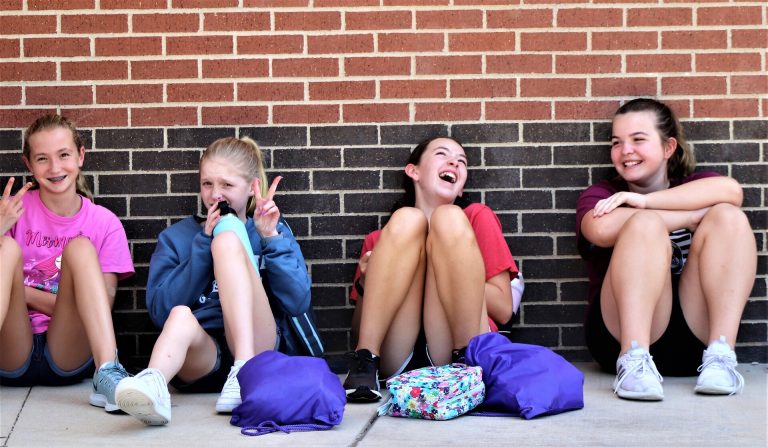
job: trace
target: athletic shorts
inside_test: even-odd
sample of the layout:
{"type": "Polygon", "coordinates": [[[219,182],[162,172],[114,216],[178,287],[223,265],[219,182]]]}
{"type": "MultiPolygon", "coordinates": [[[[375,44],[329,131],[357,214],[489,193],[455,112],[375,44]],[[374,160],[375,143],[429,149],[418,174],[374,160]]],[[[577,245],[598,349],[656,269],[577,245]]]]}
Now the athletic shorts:
{"type": "MultiPolygon", "coordinates": [[[[706,347],[692,332],[684,318],[680,303],[678,290],[679,276],[673,274],[673,288],[672,309],[669,322],[665,331],[659,339],[651,345],[649,351],[661,375],[670,376],[692,376],[697,375],[697,369],[701,364],[703,351],[706,347]]],[[[585,326],[586,343],[591,355],[604,371],[616,374],[616,362],[620,353],[620,344],[611,334],[605,324],[601,313],[600,292],[599,289],[589,309],[585,326]]]]}
{"type": "Polygon", "coordinates": [[[47,333],[33,334],[33,347],[27,360],[21,367],[13,371],[0,370],[0,384],[4,386],[17,386],[22,387],[39,385],[48,386],[64,386],[78,383],[87,378],[91,378],[95,370],[92,358],[88,359],[84,364],[72,371],[64,371],[55,364],[47,347],[47,333]]]}

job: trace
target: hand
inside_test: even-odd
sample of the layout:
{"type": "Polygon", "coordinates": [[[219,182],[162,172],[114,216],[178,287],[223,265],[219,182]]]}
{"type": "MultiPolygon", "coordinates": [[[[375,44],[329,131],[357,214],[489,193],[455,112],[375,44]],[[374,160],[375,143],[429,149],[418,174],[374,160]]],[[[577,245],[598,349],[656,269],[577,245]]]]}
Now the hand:
{"type": "Polygon", "coordinates": [[[255,179],[253,186],[256,206],[254,212],[253,219],[256,228],[261,237],[269,237],[278,235],[276,228],[280,216],[280,212],[273,199],[278,185],[282,178],[281,176],[277,176],[273,180],[266,197],[262,197],[261,190],[260,179],[255,179]]]}
{"type": "Polygon", "coordinates": [[[220,215],[219,204],[221,202],[217,202],[208,209],[207,217],[205,222],[204,229],[204,233],[209,236],[212,236],[213,230],[218,223],[220,219],[220,215]]]}
{"type": "Polygon", "coordinates": [[[623,191],[622,192],[618,192],[607,198],[598,201],[593,210],[593,217],[599,217],[609,213],[621,205],[625,204],[638,209],[645,209],[647,206],[647,200],[646,195],[623,191]]]}
{"type": "Polygon", "coordinates": [[[372,251],[368,251],[359,259],[359,266],[360,276],[358,280],[359,284],[364,287],[365,285],[365,278],[368,264],[372,255],[372,251]]]}
{"type": "Polygon", "coordinates": [[[4,235],[7,231],[15,225],[21,215],[24,211],[22,204],[22,197],[33,185],[30,181],[22,187],[12,199],[10,195],[15,180],[12,176],[7,183],[0,201],[0,236],[4,235]]]}

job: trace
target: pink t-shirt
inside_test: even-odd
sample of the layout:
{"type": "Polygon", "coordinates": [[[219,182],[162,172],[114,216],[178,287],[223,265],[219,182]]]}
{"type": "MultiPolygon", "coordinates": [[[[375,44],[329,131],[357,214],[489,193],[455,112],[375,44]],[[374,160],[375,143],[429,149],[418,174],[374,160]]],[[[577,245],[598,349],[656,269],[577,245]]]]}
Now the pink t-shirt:
{"type": "MultiPolygon", "coordinates": [[[[73,216],[63,217],[55,214],[46,208],[40,198],[39,190],[27,191],[22,200],[24,211],[15,225],[6,234],[15,239],[21,248],[23,263],[24,285],[57,294],[60,277],[61,256],[66,245],[71,239],[80,236],[87,237],[95,247],[102,271],[106,273],[116,273],[119,280],[132,275],[134,270],[125,232],[118,218],[109,210],[93,203],[83,196],[81,209],[73,216]]],[[[29,315],[33,333],[41,333],[47,330],[50,317],[37,311],[30,310],[29,315]]]]}

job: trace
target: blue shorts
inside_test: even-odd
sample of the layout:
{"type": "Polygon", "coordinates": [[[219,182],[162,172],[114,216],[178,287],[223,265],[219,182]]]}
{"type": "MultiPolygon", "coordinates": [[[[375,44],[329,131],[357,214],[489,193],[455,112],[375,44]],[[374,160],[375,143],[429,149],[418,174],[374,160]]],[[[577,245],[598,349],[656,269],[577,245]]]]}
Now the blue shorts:
{"type": "Polygon", "coordinates": [[[84,364],[72,371],[64,371],[55,364],[47,347],[47,337],[46,333],[33,334],[33,345],[31,353],[25,363],[19,368],[13,371],[0,370],[0,384],[4,386],[17,386],[22,387],[39,385],[48,386],[62,386],[78,383],[87,378],[93,377],[94,369],[93,358],[88,359],[84,364]]]}

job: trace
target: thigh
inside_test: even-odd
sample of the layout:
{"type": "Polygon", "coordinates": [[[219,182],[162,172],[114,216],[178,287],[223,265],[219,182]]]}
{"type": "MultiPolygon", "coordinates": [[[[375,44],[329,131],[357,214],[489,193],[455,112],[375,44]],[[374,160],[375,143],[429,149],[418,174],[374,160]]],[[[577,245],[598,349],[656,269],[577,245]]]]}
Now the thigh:
{"type": "Polygon", "coordinates": [[[381,367],[382,375],[389,375],[398,370],[407,360],[412,353],[419,333],[421,329],[423,308],[424,284],[423,274],[417,273],[416,278],[409,288],[403,303],[397,311],[393,320],[384,338],[381,348],[381,367]]]}
{"type": "MultiPolygon", "coordinates": [[[[234,358],[227,347],[226,338],[223,330],[217,329],[205,333],[206,339],[200,352],[194,352],[191,346],[187,360],[191,361],[190,356],[196,356],[200,362],[194,374],[184,374],[180,373],[170,382],[179,392],[190,393],[197,393],[220,392],[234,363],[234,358]]],[[[185,367],[189,365],[185,361],[185,367]]]]}
{"type": "Polygon", "coordinates": [[[445,311],[439,298],[434,272],[430,265],[428,265],[427,272],[427,280],[424,292],[424,327],[428,348],[428,352],[430,357],[435,364],[445,364],[450,358],[453,347],[453,340],[450,325],[445,311]]]}
{"type": "Polygon", "coordinates": [[[32,331],[28,315],[28,311],[24,294],[23,273],[21,267],[21,259],[17,244],[11,238],[5,238],[0,249],[0,259],[4,259],[0,266],[0,270],[3,270],[1,279],[3,292],[8,294],[0,297],[0,312],[2,312],[0,332],[0,370],[14,370],[22,366],[28,358],[33,346],[32,331]],[[18,262],[7,262],[13,258],[18,262]]]}

